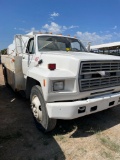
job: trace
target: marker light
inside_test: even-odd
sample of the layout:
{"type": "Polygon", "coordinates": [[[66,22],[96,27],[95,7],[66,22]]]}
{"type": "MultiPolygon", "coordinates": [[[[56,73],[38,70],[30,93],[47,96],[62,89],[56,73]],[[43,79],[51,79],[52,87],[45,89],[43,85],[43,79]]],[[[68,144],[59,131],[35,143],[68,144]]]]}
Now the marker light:
{"type": "Polygon", "coordinates": [[[43,83],[44,88],[46,85],[46,80],[44,78],[43,83]]]}
{"type": "Polygon", "coordinates": [[[15,59],[12,58],[11,62],[15,62],[15,59]]]}
{"type": "Polygon", "coordinates": [[[56,68],[56,64],[48,64],[48,69],[53,70],[57,69],[56,68]]]}

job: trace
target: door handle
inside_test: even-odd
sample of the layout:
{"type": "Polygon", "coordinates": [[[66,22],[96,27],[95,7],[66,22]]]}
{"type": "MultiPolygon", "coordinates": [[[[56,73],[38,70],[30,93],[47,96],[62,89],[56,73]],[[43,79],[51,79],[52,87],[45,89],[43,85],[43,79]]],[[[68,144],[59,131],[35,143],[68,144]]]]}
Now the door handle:
{"type": "Polygon", "coordinates": [[[25,57],[22,57],[22,59],[25,59],[25,57]]]}

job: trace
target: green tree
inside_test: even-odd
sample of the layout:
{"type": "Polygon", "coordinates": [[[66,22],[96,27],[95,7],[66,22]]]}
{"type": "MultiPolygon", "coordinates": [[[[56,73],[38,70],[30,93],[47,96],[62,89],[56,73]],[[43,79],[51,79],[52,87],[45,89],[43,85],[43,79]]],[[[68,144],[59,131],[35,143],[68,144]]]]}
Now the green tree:
{"type": "Polygon", "coordinates": [[[4,49],[0,51],[2,55],[6,55],[7,53],[7,49],[4,49]]]}

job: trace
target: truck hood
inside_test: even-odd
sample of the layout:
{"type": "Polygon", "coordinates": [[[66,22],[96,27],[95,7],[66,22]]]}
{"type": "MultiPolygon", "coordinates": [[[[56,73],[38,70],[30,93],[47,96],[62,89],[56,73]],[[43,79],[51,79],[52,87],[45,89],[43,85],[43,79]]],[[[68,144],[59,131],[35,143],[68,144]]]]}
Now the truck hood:
{"type": "Polygon", "coordinates": [[[74,58],[78,60],[88,60],[86,61],[93,60],[120,60],[120,57],[119,56],[107,55],[102,54],[98,54],[87,52],[73,52],[59,51],[55,52],[57,51],[52,52],[54,51],[50,52],[45,52],[42,54],[46,53],[44,54],[51,55],[52,56],[53,54],[56,58],[56,56],[61,57],[61,56],[64,57],[74,58]]]}
{"type": "Polygon", "coordinates": [[[116,56],[107,55],[91,53],[87,52],[71,52],[61,51],[57,52],[56,51],[52,52],[43,52],[40,54],[38,54],[42,56],[39,58],[43,60],[43,62],[40,66],[41,69],[41,67],[49,69],[48,68],[48,64],[56,64],[56,70],[54,71],[62,70],[66,70],[73,73],[74,75],[78,75],[81,61],[103,61],[112,60],[110,61],[116,60],[120,60],[120,57],[116,56]]]}

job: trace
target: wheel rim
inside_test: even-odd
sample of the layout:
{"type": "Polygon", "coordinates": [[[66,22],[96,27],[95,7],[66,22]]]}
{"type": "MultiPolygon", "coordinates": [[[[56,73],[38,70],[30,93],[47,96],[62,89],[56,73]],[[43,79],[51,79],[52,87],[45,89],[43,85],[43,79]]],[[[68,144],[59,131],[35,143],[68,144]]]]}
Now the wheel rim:
{"type": "Polygon", "coordinates": [[[34,117],[39,121],[43,120],[42,119],[42,115],[41,104],[39,99],[37,95],[35,95],[34,97],[33,95],[31,107],[34,117]]]}

